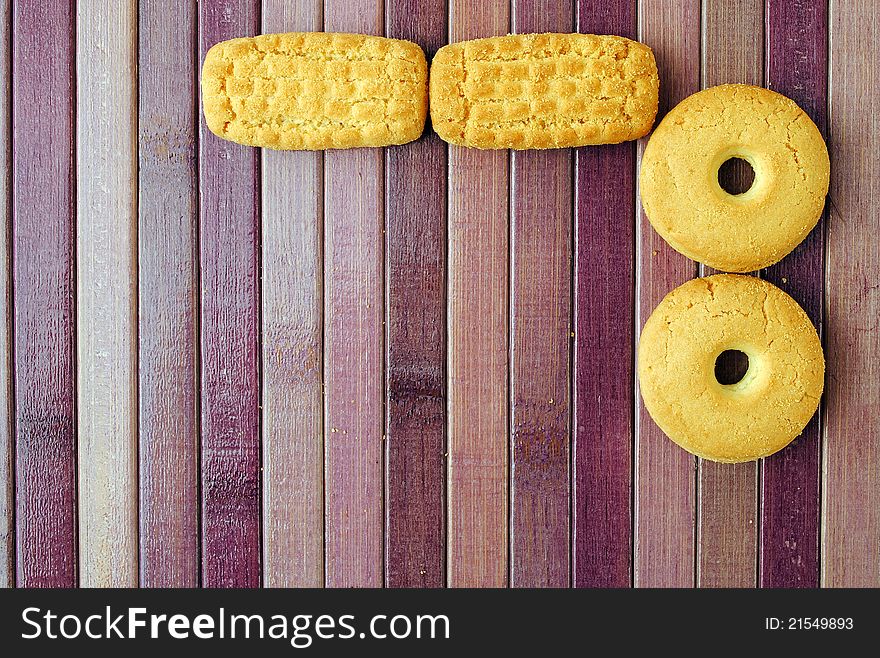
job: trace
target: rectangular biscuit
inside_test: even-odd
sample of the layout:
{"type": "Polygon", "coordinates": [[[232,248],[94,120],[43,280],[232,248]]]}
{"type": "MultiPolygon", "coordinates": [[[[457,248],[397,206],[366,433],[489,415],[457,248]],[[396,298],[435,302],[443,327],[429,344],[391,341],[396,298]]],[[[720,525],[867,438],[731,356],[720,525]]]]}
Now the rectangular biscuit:
{"type": "Polygon", "coordinates": [[[204,114],[209,129],[222,138],[246,145],[288,150],[313,150],[402,144],[417,139],[423,131],[427,110],[427,64],[421,47],[411,42],[374,36],[334,33],[286,33],[234,39],[215,44],[206,54],[202,75],[202,90],[204,114]]]}
{"type": "Polygon", "coordinates": [[[643,137],[651,129],[657,110],[659,83],[656,65],[651,48],[623,37],[580,34],[526,34],[481,39],[451,44],[438,50],[431,65],[429,101],[433,129],[445,140],[454,144],[485,149],[511,148],[515,149],[571,147],[619,142],[643,137]]]}

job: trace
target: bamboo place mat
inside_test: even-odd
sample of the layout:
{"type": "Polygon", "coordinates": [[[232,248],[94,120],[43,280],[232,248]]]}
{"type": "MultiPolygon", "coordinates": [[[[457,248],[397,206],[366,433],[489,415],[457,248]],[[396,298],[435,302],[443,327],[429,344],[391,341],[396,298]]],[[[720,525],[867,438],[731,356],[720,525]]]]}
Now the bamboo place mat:
{"type": "Polygon", "coordinates": [[[47,2],[0,0],[2,207],[0,306],[0,465],[0,580],[20,586],[799,586],[880,586],[880,219],[880,132],[880,3],[808,0],[582,0],[571,2],[428,0],[171,0],[47,2]],[[832,159],[831,197],[819,225],[793,254],[760,274],[795,297],[821,330],[829,369],[821,411],[793,445],[769,459],[733,466],[699,461],[664,438],[640,402],[633,365],[639,328],[663,295],[699,271],[655,234],[640,208],[635,176],[645,141],[573,150],[490,152],[448,147],[431,132],[407,146],[330,152],[268,152],[220,141],[206,130],[198,103],[198,72],[206,48],[223,39],[268,31],[357,31],[415,40],[430,54],[447,42],[514,32],[575,31],[633,37],[653,47],[661,75],[660,114],[701,87],[736,81],[767,86],[796,100],[826,134],[832,159]]]}

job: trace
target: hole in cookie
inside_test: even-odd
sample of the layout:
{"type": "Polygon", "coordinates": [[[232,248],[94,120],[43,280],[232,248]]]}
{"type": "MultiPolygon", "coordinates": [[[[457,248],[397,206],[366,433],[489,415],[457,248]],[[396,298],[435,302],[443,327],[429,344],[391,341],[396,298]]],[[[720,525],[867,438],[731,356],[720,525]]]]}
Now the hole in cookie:
{"type": "Polygon", "coordinates": [[[745,376],[749,368],[749,358],[744,352],[737,350],[725,350],[716,358],[715,367],[715,376],[718,382],[723,385],[732,385],[741,381],[745,376]]]}
{"type": "Polygon", "coordinates": [[[721,188],[731,195],[739,195],[748,191],[754,182],[755,174],[754,170],[749,162],[741,158],[733,157],[724,162],[719,169],[718,174],[718,181],[721,188]]]}

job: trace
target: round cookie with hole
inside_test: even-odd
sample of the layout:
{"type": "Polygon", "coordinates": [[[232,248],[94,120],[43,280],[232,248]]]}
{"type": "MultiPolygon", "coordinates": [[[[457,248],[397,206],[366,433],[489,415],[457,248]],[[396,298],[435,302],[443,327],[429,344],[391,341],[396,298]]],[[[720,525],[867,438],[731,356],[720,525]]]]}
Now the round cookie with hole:
{"type": "Polygon", "coordinates": [[[821,216],[829,184],[829,157],[822,135],[810,117],[791,99],[763,88],[738,83],[709,88],[684,99],[665,116],[649,139],[643,155],[640,174],[640,194],[647,217],[659,234],[675,249],[689,258],[726,272],[749,272],[764,268],[782,259],[806,237],[821,216]],[[718,172],[735,159],[743,160],[755,173],[748,190],[722,188],[718,172]]]}
{"type": "Polygon", "coordinates": [[[689,281],[669,293],[649,317],[641,333],[638,352],[638,372],[641,395],[652,418],[670,439],[696,456],[719,462],[743,462],[765,457],[783,448],[800,434],[816,410],[824,385],[824,359],[819,336],[805,312],[789,295],[766,281],[745,275],[721,274],[689,281]],[[738,378],[718,380],[723,362],[736,352],[747,364],[738,378]]]}

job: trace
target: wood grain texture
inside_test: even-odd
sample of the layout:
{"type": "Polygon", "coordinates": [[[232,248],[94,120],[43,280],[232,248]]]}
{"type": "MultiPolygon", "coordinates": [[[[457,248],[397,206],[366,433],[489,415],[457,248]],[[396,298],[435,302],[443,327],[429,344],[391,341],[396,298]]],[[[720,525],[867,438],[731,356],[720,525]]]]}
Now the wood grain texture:
{"type": "Polygon", "coordinates": [[[823,482],[822,585],[830,587],[880,587],[880,479],[877,467],[880,462],[880,431],[877,420],[880,398],[878,355],[880,351],[880,293],[875,274],[880,263],[877,239],[877,199],[880,194],[880,170],[876,158],[880,145],[880,100],[876,94],[880,81],[880,68],[875,55],[880,34],[880,7],[875,3],[846,3],[834,1],[830,11],[830,86],[829,141],[832,168],[827,240],[826,310],[827,334],[823,482]]]}
{"type": "MultiPolygon", "coordinates": [[[[802,433],[786,450],[763,460],[761,490],[762,521],[759,571],[761,585],[767,587],[815,587],[819,586],[820,500],[822,411],[821,407],[802,433]]],[[[827,126],[827,56],[828,40],[827,3],[820,0],[803,0],[796,3],[768,0],[766,8],[766,78],[768,87],[793,99],[805,110],[825,135],[827,126]]],[[[786,291],[804,308],[822,337],[824,333],[823,305],[824,301],[825,215],[801,245],[779,263],[767,269],[763,277],[786,291]]]]}
{"type": "Polygon", "coordinates": [[[139,112],[138,116],[139,208],[138,243],[139,438],[140,584],[145,587],[196,587],[199,583],[199,523],[198,478],[199,471],[198,358],[198,273],[197,64],[197,3],[174,0],[139,0],[139,112]]]}
{"type": "Polygon", "coordinates": [[[14,412],[12,392],[11,328],[12,308],[10,268],[11,251],[9,237],[11,213],[10,179],[11,119],[10,93],[11,61],[11,13],[9,0],[3,0],[0,4],[0,75],[2,92],[0,96],[0,588],[14,587],[15,575],[14,475],[14,450],[12,421],[14,412]]]}
{"type": "MultiPolygon", "coordinates": [[[[358,149],[342,151],[327,151],[325,155],[325,425],[325,577],[327,587],[377,587],[383,585],[383,477],[384,439],[383,326],[384,311],[383,288],[383,151],[379,149],[358,149]]],[[[326,0],[325,31],[382,34],[384,25],[380,3],[373,0],[326,0]]]]}
{"type": "Polygon", "coordinates": [[[71,4],[17,3],[13,4],[12,83],[12,238],[14,309],[13,313],[15,398],[16,585],[23,587],[74,587],[77,582],[76,473],[74,243],[75,236],[74,153],[75,15],[71,4]]]}
{"type": "MultiPolygon", "coordinates": [[[[322,391],[323,333],[322,265],[323,155],[317,152],[283,152],[264,149],[262,155],[262,226],[263,410],[263,527],[264,585],[272,587],[322,586],[324,581],[323,502],[323,395],[322,391]]],[[[291,3],[279,0],[264,0],[262,18],[263,32],[314,31],[322,29],[322,2],[291,3]]]]}
{"type": "MultiPolygon", "coordinates": [[[[635,585],[643,587],[691,587],[695,581],[695,459],[669,440],[653,422],[639,399],[637,409],[635,507],[635,585]]],[[[678,102],[699,89],[700,2],[696,0],[639,0],[639,40],[652,46],[657,60],[661,84],[658,120],[678,102]]],[[[696,265],[672,249],[653,229],[640,206],[637,228],[637,326],[641,327],[657,305],[667,293],[696,274],[696,265]]],[[[647,140],[639,141],[638,153],[640,158],[647,140]]]]}
{"type": "MultiPolygon", "coordinates": [[[[510,163],[510,477],[510,585],[517,587],[567,587],[570,583],[570,393],[572,182],[572,151],[568,149],[512,151],[510,163]]],[[[513,33],[571,32],[573,28],[572,3],[537,3],[526,0],[512,1],[511,29],[513,33]]]]}
{"type": "MultiPolygon", "coordinates": [[[[509,280],[508,235],[508,152],[486,151],[449,146],[448,187],[448,357],[447,584],[453,587],[502,587],[508,584],[508,287],[509,280]]],[[[480,3],[451,0],[449,42],[507,34],[509,26],[509,4],[498,0],[480,3]]]]}
{"type": "MultiPolygon", "coordinates": [[[[261,518],[259,387],[260,283],[259,279],[260,247],[259,151],[214,137],[202,121],[200,133],[200,172],[201,194],[200,232],[201,294],[201,442],[202,584],[207,587],[259,587],[261,578],[260,540],[261,518]]],[[[259,31],[259,3],[254,0],[216,0],[200,2],[200,43],[201,57],[213,43],[234,37],[251,36],[259,31]]]]}
{"type": "Polygon", "coordinates": [[[764,71],[764,0],[702,0],[702,22],[701,75],[703,88],[729,83],[761,85],[764,71]]]}
{"type": "Polygon", "coordinates": [[[85,587],[132,587],[138,585],[137,490],[137,264],[137,147],[137,64],[137,1],[108,3],[102,0],[80,0],[77,5],[77,332],[78,452],[80,584],[85,587]]]}
{"type": "MultiPolygon", "coordinates": [[[[629,587],[632,583],[633,398],[635,186],[635,144],[631,143],[583,148],[575,150],[574,341],[572,381],[573,452],[572,479],[573,586],[580,587],[629,587]]],[[[636,2],[630,1],[580,0],[577,4],[577,32],[616,35],[636,37],[636,2]]]]}
{"type": "MultiPolygon", "coordinates": [[[[698,459],[698,498],[697,585],[701,587],[754,587],[757,581],[757,559],[758,509],[757,496],[758,466],[756,462],[741,464],[724,464],[698,459]]],[[[764,13],[763,0],[739,0],[732,2],[705,0],[702,4],[702,88],[728,83],[763,84],[764,51],[763,47],[764,13]]],[[[728,182],[721,179],[722,185],[742,184],[742,180],[736,180],[736,171],[728,182]]],[[[706,276],[716,273],[713,269],[700,265],[700,275],[706,276]]]]}
{"type": "Polygon", "coordinates": [[[698,506],[698,532],[697,545],[698,557],[697,586],[702,587],[755,587],[757,580],[757,491],[758,479],[757,464],[753,462],[727,465],[705,460],[698,460],[698,506]]]}
{"type": "MultiPolygon", "coordinates": [[[[446,191],[447,153],[445,143],[430,131],[414,143],[386,149],[385,171],[386,365],[386,436],[385,501],[386,509],[385,582],[388,587],[442,587],[445,582],[445,531],[446,337],[445,280],[446,263],[446,191]]],[[[430,55],[446,42],[446,2],[442,0],[385,0],[386,36],[415,41],[430,55]]]]}

